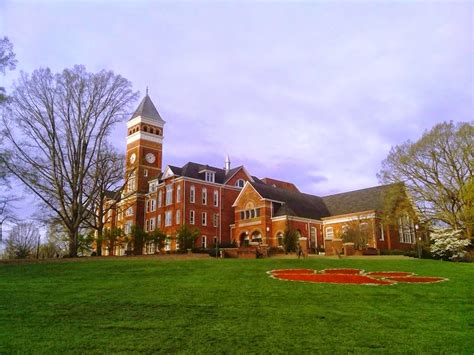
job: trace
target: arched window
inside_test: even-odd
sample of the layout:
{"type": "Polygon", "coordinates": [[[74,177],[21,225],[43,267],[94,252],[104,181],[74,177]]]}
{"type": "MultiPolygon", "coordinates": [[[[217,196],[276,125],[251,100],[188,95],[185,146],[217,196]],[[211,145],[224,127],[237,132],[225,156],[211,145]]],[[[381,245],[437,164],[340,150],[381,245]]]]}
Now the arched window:
{"type": "Polygon", "coordinates": [[[201,247],[202,249],[206,249],[207,247],[207,238],[204,234],[201,238],[201,247]]]}
{"type": "Polygon", "coordinates": [[[146,126],[143,127],[144,132],[148,132],[148,127],[146,126]]]}
{"type": "Polygon", "coordinates": [[[159,208],[162,207],[162,191],[161,189],[158,193],[158,206],[159,208]]]}
{"type": "Polygon", "coordinates": [[[195,203],[195,187],[193,184],[190,188],[190,203],[195,203]]]}
{"type": "Polygon", "coordinates": [[[240,188],[244,187],[245,181],[242,179],[238,179],[235,184],[235,186],[240,187],[240,188]]]}

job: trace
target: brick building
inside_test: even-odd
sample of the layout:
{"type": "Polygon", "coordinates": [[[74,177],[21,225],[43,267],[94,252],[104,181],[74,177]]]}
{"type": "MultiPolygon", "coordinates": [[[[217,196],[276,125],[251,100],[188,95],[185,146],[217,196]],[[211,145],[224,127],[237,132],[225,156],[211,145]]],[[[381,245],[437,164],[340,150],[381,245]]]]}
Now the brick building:
{"type": "MultiPolygon", "coordinates": [[[[285,231],[294,230],[308,249],[313,251],[325,249],[327,254],[342,251],[342,235],[355,228],[367,235],[367,246],[377,250],[390,249],[410,249],[415,243],[415,222],[407,214],[399,218],[397,225],[382,223],[382,211],[384,195],[392,186],[380,186],[322,197],[301,193],[294,184],[269,178],[260,179],[250,174],[243,165],[232,169],[229,157],[225,160],[223,168],[190,162],[181,167],[169,165],[162,168],[163,135],[165,123],[147,93],[127,124],[126,183],[116,210],[111,212],[108,227],[120,227],[127,236],[135,226],[149,232],[160,229],[169,236],[164,250],[176,251],[176,231],[183,223],[199,229],[200,235],[195,242],[195,247],[209,248],[218,243],[222,245],[234,244],[238,246],[258,243],[272,247],[281,246],[285,231]]],[[[121,242],[112,252],[104,247],[103,255],[112,254],[121,255],[131,246],[121,242]]],[[[144,253],[156,253],[154,246],[149,244],[144,246],[144,253]]]]}

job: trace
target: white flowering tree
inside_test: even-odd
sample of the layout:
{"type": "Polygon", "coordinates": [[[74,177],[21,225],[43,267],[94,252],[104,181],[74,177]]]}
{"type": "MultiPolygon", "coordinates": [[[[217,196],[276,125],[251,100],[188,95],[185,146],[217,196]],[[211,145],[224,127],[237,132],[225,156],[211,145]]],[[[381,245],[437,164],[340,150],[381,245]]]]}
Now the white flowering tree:
{"type": "Polygon", "coordinates": [[[459,260],[465,256],[467,247],[470,245],[470,240],[462,238],[463,232],[459,230],[443,229],[445,230],[440,230],[433,233],[430,236],[432,243],[431,248],[430,248],[433,255],[446,260],[459,260]]]}

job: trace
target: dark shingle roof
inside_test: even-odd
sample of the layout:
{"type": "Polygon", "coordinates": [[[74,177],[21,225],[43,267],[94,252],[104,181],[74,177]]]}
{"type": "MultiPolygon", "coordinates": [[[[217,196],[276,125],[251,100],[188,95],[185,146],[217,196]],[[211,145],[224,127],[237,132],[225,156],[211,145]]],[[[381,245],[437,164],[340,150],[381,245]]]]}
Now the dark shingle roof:
{"type": "Polygon", "coordinates": [[[275,187],[261,183],[250,183],[260,195],[264,198],[285,203],[275,212],[275,216],[289,215],[314,219],[319,219],[330,215],[323,201],[320,197],[303,193],[288,190],[275,187]]]}
{"type": "Polygon", "coordinates": [[[143,99],[134,113],[130,119],[140,116],[152,119],[164,123],[164,122],[157,110],[155,106],[150,98],[147,94],[143,99]]]}
{"type": "Polygon", "coordinates": [[[121,199],[121,195],[122,189],[121,189],[114,191],[110,190],[106,190],[105,193],[106,198],[113,200],[115,200],[119,201],[121,199]]]}
{"type": "Polygon", "coordinates": [[[382,210],[383,206],[384,195],[395,185],[391,184],[389,185],[384,185],[348,192],[322,197],[322,199],[327,207],[331,215],[339,215],[371,210],[382,210]]]}

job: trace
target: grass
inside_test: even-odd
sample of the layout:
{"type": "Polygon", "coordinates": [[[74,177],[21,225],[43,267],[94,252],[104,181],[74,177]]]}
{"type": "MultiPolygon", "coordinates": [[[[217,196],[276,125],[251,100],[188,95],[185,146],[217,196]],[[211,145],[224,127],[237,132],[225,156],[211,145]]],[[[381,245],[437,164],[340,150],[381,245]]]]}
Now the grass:
{"type": "Polygon", "coordinates": [[[264,352],[280,353],[417,352],[472,353],[474,349],[474,264],[451,263],[438,261],[409,259],[405,260],[293,259],[237,260],[174,260],[155,258],[131,259],[104,259],[81,262],[0,265],[0,353],[88,353],[121,352],[251,353],[264,352]],[[370,271],[411,271],[421,275],[447,277],[450,281],[434,284],[399,284],[391,286],[330,285],[279,281],[268,277],[266,271],[278,268],[300,268],[320,269],[335,267],[361,268],[370,271]]]}

